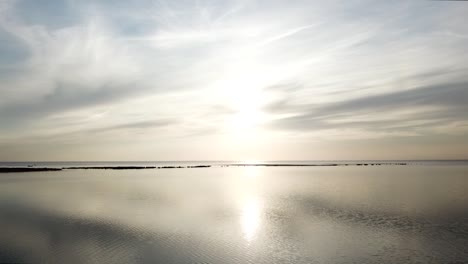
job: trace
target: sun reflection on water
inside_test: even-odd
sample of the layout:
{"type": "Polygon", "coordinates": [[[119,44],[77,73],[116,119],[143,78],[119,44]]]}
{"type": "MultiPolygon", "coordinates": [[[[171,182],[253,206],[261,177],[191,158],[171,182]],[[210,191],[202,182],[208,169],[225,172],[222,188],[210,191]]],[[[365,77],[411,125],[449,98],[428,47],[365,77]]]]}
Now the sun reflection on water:
{"type": "Polygon", "coordinates": [[[251,242],[254,238],[257,232],[260,225],[261,219],[261,207],[260,202],[256,199],[247,199],[244,204],[242,208],[241,221],[242,229],[244,237],[247,241],[247,242],[251,242]]]}
{"type": "Polygon", "coordinates": [[[240,173],[238,177],[236,177],[236,189],[239,212],[240,220],[240,225],[243,237],[248,245],[252,242],[258,234],[262,223],[263,205],[260,185],[262,177],[261,176],[261,171],[258,167],[252,166],[248,166],[240,168],[240,173]]]}
{"type": "MultiPolygon", "coordinates": [[[[259,175],[259,171],[258,167],[252,166],[248,166],[244,168],[244,175],[251,178],[252,177],[257,177],[259,175]]],[[[248,163],[251,164],[255,164],[253,161],[252,163],[248,163]]]]}

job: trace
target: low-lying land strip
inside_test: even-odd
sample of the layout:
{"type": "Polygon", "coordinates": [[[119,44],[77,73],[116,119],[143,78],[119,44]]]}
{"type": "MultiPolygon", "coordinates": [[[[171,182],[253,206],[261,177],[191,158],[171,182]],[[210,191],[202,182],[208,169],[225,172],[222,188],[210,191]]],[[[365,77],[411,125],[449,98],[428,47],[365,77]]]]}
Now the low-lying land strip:
{"type": "Polygon", "coordinates": [[[191,168],[208,168],[213,166],[224,167],[240,167],[253,166],[276,167],[312,167],[335,166],[370,166],[393,165],[407,165],[407,163],[396,162],[379,162],[377,163],[330,163],[308,164],[272,163],[249,163],[245,164],[241,163],[226,164],[206,165],[199,165],[177,166],[86,166],[64,167],[34,167],[30,166],[26,167],[0,167],[0,173],[30,172],[45,171],[51,171],[74,170],[80,169],[85,170],[130,170],[153,169],[168,169],[191,168]]]}

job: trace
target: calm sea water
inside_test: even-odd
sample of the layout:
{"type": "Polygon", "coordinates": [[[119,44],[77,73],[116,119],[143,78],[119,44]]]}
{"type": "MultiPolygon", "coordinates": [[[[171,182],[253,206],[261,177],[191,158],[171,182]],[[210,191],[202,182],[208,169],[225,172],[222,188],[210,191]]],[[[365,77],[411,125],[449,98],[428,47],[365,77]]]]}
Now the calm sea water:
{"type": "Polygon", "coordinates": [[[188,169],[134,170],[67,170],[55,172],[37,172],[0,174],[0,262],[51,263],[468,263],[468,163],[414,162],[408,166],[270,167],[219,167],[188,169]]]}

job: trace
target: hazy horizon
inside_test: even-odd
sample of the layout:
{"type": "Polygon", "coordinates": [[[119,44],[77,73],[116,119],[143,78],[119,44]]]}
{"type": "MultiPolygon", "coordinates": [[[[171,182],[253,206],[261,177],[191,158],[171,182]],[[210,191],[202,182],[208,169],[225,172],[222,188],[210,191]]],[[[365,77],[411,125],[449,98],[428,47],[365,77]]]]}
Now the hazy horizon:
{"type": "Polygon", "coordinates": [[[117,163],[122,162],[135,163],[154,162],[158,163],[165,162],[212,162],[216,163],[223,162],[239,162],[248,164],[249,163],[274,162],[307,162],[348,161],[352,162],[355,161],[404,161],[445,161],[468,161],[468,159],[458,158],[460,159],[330,159],[302,160],[287,159],[279,160],[216,160],[204,160],[200,159],[186,160],[0,160],[0,163],[26,163],[30,162],[45,163],[80,162],[87,163],[85,162],[93,163],[108,162],[117,163]]]}
{"type": "Polygon", "coordinates": [[[0,161],[59,161],[214,160],[361,160],[468,159],[468,28],[465,23],[468,6],[464,1],[330,1],[315,3],[308,1],[250,1],[242,0],[208,1],[163,0],[105,1],[72,0],[62,1],[37,1],[5,0],[0,3],[0,161]]]}

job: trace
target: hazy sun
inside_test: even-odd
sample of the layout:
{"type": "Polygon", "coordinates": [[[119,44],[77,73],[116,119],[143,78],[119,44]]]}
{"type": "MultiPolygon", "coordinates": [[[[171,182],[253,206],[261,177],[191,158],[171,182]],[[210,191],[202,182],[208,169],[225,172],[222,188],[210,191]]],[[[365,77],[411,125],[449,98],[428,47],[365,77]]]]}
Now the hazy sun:
{"type": "Polygon", "coordinates": [[[265,99],[259,79],[251,74],[247,74],[236,80],[232,80],[225,88],[225,95],[227,98],[227,103],[235,113],[228,118],[227,123],[227,127],[231,133],[237,138],[247,140],[254,140],[258,132],[258,127],[263,121],[265,116],[262,109],[265,99]]]}
{"type": "Polygon", "coordinates": [[[276,81],[276,77],[272,75],[272,66],[264,62],[262,58],[258,55],[259,51],[255,49],[238,51],[230,59],[230,63],[223,70],[219,78],[213,85],[218,100],[232,112],[224,121],[224,128],[229,136],[227,140],[238,144],[242,142],[245,145],[257,141],[262,137],[261,125],[266,122],[268,116],[263,108],[269,100],[269,93],[264,89],[270,86],[276,81]]]}

